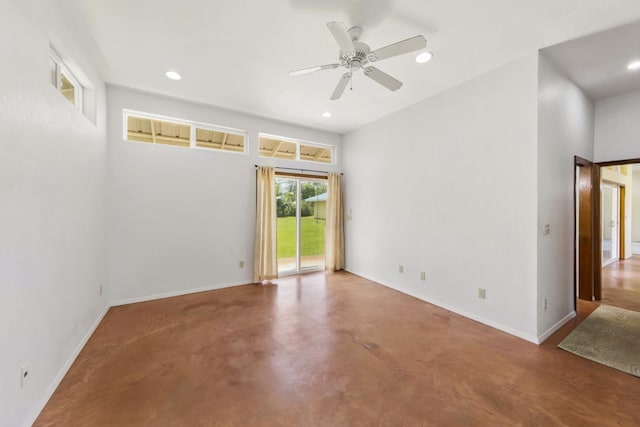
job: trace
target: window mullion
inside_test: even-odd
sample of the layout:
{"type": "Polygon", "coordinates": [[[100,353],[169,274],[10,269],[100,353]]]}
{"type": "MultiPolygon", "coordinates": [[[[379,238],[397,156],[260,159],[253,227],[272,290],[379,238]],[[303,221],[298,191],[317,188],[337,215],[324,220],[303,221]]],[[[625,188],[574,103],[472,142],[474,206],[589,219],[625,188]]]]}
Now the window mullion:
{"type": "Polygon", "coordinates": [[[192,125],[190,127],[190,148],[192,148],[196,147],[196,127],[192,125]]]}
{"type": "Polygon", "coordinates": [[[61,90],[62,86],[62,77],[61,66],[60,62],[56,61],[56,88],[59,90],[61,90]]]}

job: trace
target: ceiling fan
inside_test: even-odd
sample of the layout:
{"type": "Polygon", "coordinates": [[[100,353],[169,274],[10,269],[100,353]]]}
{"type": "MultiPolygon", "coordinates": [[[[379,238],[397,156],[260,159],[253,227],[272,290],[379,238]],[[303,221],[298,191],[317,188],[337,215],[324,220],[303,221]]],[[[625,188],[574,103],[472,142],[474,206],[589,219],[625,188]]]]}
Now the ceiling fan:
{"type": "Polygon", "coordinates": [[[358,26],[347,29],[342,22],[329,22],[327,26],[338,44],[340,49],[339,56],[339,63],[317,66],[289,72],[290,76],[302,75],[318,71],[343,67],[349,70],[340,79],[330,99],[338,101],[351,80],[354,72],[362,69],[365,75],[390,90],[395,91],[402,87],[402,82],[375,67],[369,65],[370,63],[426,48],[426,39],[420,35],[371,51],[368,45],[359,40],[363,30],[358,26]]]}

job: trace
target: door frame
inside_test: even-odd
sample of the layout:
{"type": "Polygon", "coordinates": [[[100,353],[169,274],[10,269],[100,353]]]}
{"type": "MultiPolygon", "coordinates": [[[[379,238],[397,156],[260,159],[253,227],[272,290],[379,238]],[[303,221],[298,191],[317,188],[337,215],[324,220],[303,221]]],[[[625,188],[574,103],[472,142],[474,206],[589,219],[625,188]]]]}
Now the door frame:
{"type": "MultiPolygon", "coordinates": [[[[302,182],[323,182],[326,184],[328,181],[326,177],[314,175],[309,175],[297,173],[282,172],[276,172],[276,178],[287,179],[294,181],[296,181],[296,255],[295,270],[291,270],[277,273],[280,277],[284,277],[320,271],[325,269],[325,265],[314,267],[302,267],[301,252],[301,222],[302,186],[302,182]]],[[[326,253],[326,246],[325,248],[325,255],[326,253]]],[[[278,256],[276,252],[276,257],[278,256]]]]}
{"type": "MultiPolygon", "coordinates": [[[[601,209],[601,193],[600,189],[601,179],[600,167],[636,164],[640,164],[640,158],[600,162],[592,162],[578,156],[574,156],[574,277],[574,292],[577,308],[577,298],[598,301],[602,299],[602,284],[601,209]],[[590,168],[590,175],[591,188],[589,194],[590,202],[583,204],[590,210],[592,236],[586,248],[587,253],[584,257],[582,253],[583,245],[578,246],[579,234],[578,210],[579,196],[577,197],[578,180],[576,171],[578,167],[590,168]],[[587,271],[587,279],[582,283],[578,283],[578,279],[583,282],[582,276],[579,271],[587,271]],[[590,261],[591,265],[585,266],[584,262],[590,261]]],[[[626,197],[626,187],[621,184],[619,196],[619,218],[620,224],[619,228],[620,254],[626,253],[625,240],[626,225],[624,220],[626,197]]]]}

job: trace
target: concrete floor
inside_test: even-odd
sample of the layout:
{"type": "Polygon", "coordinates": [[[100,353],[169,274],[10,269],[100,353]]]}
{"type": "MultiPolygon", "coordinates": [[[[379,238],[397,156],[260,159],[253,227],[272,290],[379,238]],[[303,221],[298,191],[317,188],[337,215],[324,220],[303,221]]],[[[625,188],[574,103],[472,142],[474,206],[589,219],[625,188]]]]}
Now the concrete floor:
{"type": "Polygon", "coordinates": [[[640,426],[640,379],[558,349],[556,345],[582,320],[584,313],[565,326],[540,347],[348,273],[317,273],[280,279],[275,286],[250,285],[111,308],[38,419],[36,426],[391,426],[557,426],[640,426]]]}

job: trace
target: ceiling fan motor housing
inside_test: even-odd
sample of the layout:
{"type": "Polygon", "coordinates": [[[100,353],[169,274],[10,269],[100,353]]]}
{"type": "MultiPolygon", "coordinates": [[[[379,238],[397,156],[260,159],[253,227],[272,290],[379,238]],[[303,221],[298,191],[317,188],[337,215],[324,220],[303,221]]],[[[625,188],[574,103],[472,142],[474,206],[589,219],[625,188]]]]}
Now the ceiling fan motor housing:
{"type": "Polygon", "coordinates": [[[354,40],[355,54],[348,54],[341,51],[340,54],[340,61],[342,65],[348,68],[353,69],[358,69],[363,67],[373,59],[370,50],[370,48],[367,44],[354,40]]]}

